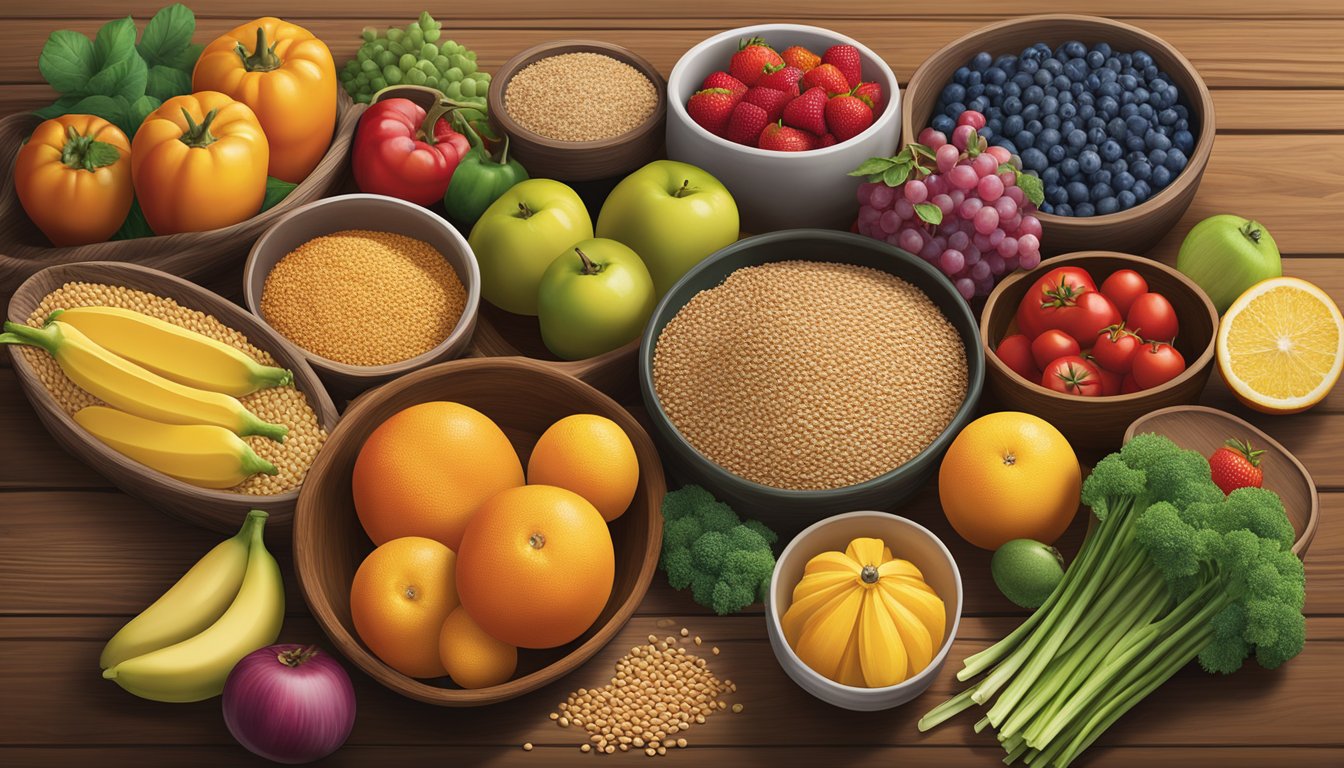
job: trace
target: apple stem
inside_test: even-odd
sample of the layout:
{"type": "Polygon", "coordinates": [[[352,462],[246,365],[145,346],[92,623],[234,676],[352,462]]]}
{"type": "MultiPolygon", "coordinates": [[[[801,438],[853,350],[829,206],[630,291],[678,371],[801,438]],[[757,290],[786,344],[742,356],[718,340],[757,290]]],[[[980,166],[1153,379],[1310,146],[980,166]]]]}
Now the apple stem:
{"type": "Polygon", "coordinates": [[[581,260],[583,265],[580,274],[587,275],[594,275],[602,272],[602,267],[594,263],[577,247],[574,250],[581,260]]]}
{"type": "Polygon", "coordinates": [[[685,179],[682,186],[674,192],[673,196],[677,198],[681,198],[693,193],[694,189],[690,188],[690,183],[689,179],[685,179]]]}
{"type": "Polygon", "coordinates": [[[527,219],[531,217],[534,213],[524,202],[518,202],[518,215],[520,218],[527,219]]]}
{"type": "Polygon", "coordinates": [[[1253,221],[1248,221],[1240,230],[1244,236],[1256,244],[1260,243],[1261,235],[1261,228],[1253,221]]]}

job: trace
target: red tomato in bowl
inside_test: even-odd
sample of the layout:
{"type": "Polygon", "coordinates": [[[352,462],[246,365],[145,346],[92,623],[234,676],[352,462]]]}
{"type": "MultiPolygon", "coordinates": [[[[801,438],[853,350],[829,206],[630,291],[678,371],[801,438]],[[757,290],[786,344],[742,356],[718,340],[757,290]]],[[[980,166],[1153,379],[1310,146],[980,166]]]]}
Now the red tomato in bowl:
{"type": "Polygon", "coordinates": [[[1091,352],[1099,366],[1113,372],[1123,375],[1129,373],[1132,367],[1133,358],[1142,343],[1138,336],[1126,330],[1123,325],[1107,327],[1097,337],[1091,352]]]}
{"type": "Polygon", "coordinates": [[[1170,344],[1163,342],[1150,342],[1140,349],[1133,359],[1132,377],[1141,390],[1156,387],[1179,376],[1185,370],[1186,365],[1182,355],[1170,344]]]}
{"type": "Polygon", "coordinates": [[[1053,361],[1062,357],[1079,355],[1081,350],[1078,341],[1073,337],[1058,329],[1048,329],[1035,338],[1031,343],[1030,349],[1032,357],[1037,367],[1042,370],[1053,361]]]}
{"type": "Polygon", "coordinates": [[[1030,381],[1035,382],[1040,380],[1041,373],[1032,356],[1031,342],[1025,334],[1014,334],[1003,338],[994,352],[1004,364],[1020,376],[1030,381]]]}
{"type": "Polygon", "coordinates": [[[1120,394],[1125,395],[1139,392],[1142,388],[1135,382],[1132,373],[1124,376],[1121,385],[1120,394]]]}
{"type": "Polygon", "coordinates": [[[1167,299],[1160,294],[1149,292],[1136,298],[1126,316],[1126,325],[1136,334],[1145,340],[1170,342],[1178,336],[1179,324],[1175,310],[1167,299]]]}
{"type": "Polygon", "coordinates": [[[1100,381],[1100,396],[1112,396],[1120,394],[1124,376],[1122,374],[1111,371],[1101,366],[1095,366],[1098,377],[1100,381]]]}
{"type": "Polygon", "coordinates": [[[1076,355],[1060,357],[1048,364],[1043,372],[1041,385],[1051,390],[1067,394],[1090,397],[1101,395],[1101,378],[1094,364],[1084,358],[1076,355]]]}
{"type": "Polygon", "coordinates": [[[1113,273],[1105,279],[1099,290],[1110,299],[1122,315],[1128,316],[1131,306],[1139,296],[1149,292],[1149,288],[1145,279],[1137,272],[1131,269],[1121,269],[1113,273]]]}
{"type": "Polygon", "coordinates": [[[1095,284],[1087,271],[1077,267],[1059,267],[1049,271],[1037,280],[1026,293],[1020,303],[1015,317],[1018,329],[1032,340],[1051,327],[1059,327],[1048,320],[1059,309],[1074,306],[1075,300],[1084,293],[1097,291],[1095,284]]]}
{"type": "Polygon", "coordinates": [[[1082,294],[1075,299],[1073,305],[1056,309],[1051,327],[1057,328],[1081,341],[1095,339],[1105,328],[1122,323],[1121,315],[1113,303],[1101,293],[1093,291],[1082,294]]]}

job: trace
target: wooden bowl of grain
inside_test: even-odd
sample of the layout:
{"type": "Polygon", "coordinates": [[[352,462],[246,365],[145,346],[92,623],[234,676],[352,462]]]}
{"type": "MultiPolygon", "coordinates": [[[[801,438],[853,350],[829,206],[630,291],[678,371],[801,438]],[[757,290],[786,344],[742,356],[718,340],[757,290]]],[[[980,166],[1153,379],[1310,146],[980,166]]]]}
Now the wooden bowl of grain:
{"type": "Polygon", "coordinates": [[[656,68],[646,60],[622,46],[595,40],[562,40],[535,45],[511,57],[493,76],[487,97],[490,116],[510,138],[510,150],[532,177],[544,177],[573,182],[597,180],[624,175],[659,157],[663,146],[663,130],[666,114],[666,82],[656,68]]]}
{"type": "Polygon", "coordinates": [[[724,248],[694,267],[663,297],[643,335],[639,365],[641,395],[666,457],[676,473],[709,489],[747,516],[800,527],[827,515],[859,509],[891,510],[925,486],[950,441],[973,416],[983,384],[984,356],[973,313],[948,280],[927,262],[880,241],[844,231],[799,229],[754,236],[724,248]]]}
{"type": "Polygon", "coordinates": [[[253,246],[245,266],[244,293],[247,306],[262,322],[297,346],[338,397],[350,397],[404,373],[463,355],[475,329],[480,291],[478,264],[466,239],[445,220],[424,207],[381,195],[349,194],[316,201],[295,210],[274,224],[253,246]],[[301,274],[292,271],[283,289],[292,306],[280,301],[277,266],[301,248],[312,249],[316,238],[340,239],[329,253],[309,253],[311,267],[301,274]],[[390,253],[379,243],[358,242],[341,233],[361,231],[397,237],[396,246],[417,249],[413,254],[390,253]],[[334,355],[353,355],[358,351],[377,363],[332,359],[334,355]]]}
{"type": "Polygon", "coordinates": [[[366,394],[351,405],[315,463],[295,516],[294,560],[304,598],[324,631],[349,660],[384,686],[410,698],[440,706],[478,706],[507,700],[534,690],[569,674],[608,643],[631,617],[648,589],[659,557],[662,533],[661,503],[665,490],[664,474],[652,440],[629,412],[590,386],[538,362],[519,358],[481,358],[452,361],[411,373],[366,394]],[[613,592],[598,619],[582,636],[567,645],[545,650],[520,650],[516,676],[504,684],[470,691],[454,687],[447,678],[424,680],[407,677],[385,664],[360,641],[351,616],[350,590],[355,571],[373,547],[356,514],[351,489],[353,466],[365,439],[390,416],[415,404],[441,400],[459,402],[482,412],[500,426],[518,452],[524,466],[538,437],[555,421],[575,413],[599,414],[616,422],[632,440],[639,463],[639,485],[631,507],[609,524],[616,558],[613,592]]]}
{"type": "Polygon", "coordinates": [[[1087,251],[1056,256],[1029,272],[1016,272],[999,283],[987,298],[979,323],[987,366],[987,390],[1001,409],[1024,411],[1039,416],[1057,427],[1079,453],[1099,456],[1119,448],[1126,427],[1141,414],[1174,405],[1193,403],[1198,399],[1212,370],[1218,314],[1210,299],[1197,285],[1173,268],[1142,257],[1106,251],[1087,251]],[[1004,337],[1016,333],[1015,315],[1022,298],[1034,282],[1048,271],[1067,265],[1085,269],[1099,282],[1118,269],[1133,269],[1145,278],[1151,290],[1165,296],[1175,309],[1180,327],[1174,344],[1186,362],[1186,371],[1160,386],[1129,394],[1101,397],[1081,397],[1053,391],[1013,373],[993,351],[1004,337]]]}
{"type": "MultiPolygon", "coordinates": [[[[102,304],[147,311],[146,306],[161,311],[160,318],[183,325],[178,319],[199,311],[245,336],[255,350],[240,347],[263,363],[289,369],[294,377],[293,386],[262,390],[240,400],[264,420],[284,422],[290,431],[283,444],[256,436],[243,439],[283,471],[276,479],[256,475],[234,491],[200,488],[143,466],[92,437],[70,415],[81,406],[98,402],[71,383],[44,350],[8,344],[13,367],[22,389],[45,427],[63,448],[92,467],[125,492],[181,520],[222,532],[236,532],[250,508],[268,511],[271,525],[288,526],[308,467],[340,416],[322,383],[300,351],[236,304],[176,276],[138,265],[113,262],[86,262],[48,267],[23,282],[10,300],[7,319],[17,323],[37,324],[53,309],[102,304]],[[296,418],[278,418],[292,406],[296,418]],[[121,289],[110,296],[105,286],[121,289]]],[[[207,322],[198,331],[217,326],[207,322]]]]}

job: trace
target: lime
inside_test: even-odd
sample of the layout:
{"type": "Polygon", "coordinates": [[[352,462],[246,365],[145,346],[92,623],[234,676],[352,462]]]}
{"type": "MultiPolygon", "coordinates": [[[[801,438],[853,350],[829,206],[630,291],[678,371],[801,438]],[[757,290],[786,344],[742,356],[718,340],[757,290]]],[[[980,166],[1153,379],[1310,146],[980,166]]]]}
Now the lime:
{"type": "Polygon", "coordinates": [[[991,572],[994,582],[1005,597],[1021,607],[1034,610],[1042,605],[1061,581],[1064,573],[1063,559],[1059,551],[1053,547],[1031,539],[1015,539],[1005,543],[996,551],[991,560],[991,572]]]}

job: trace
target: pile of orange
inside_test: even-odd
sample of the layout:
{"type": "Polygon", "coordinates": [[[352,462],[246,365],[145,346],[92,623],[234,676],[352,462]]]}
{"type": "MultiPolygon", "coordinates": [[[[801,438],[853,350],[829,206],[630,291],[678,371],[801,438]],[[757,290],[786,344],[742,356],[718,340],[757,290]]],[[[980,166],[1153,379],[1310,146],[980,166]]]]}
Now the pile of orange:
{"type": "Polygon", "coordinates": [[[402,674],[422,679],[447,675],[462,688],[479,688],[501,684],[515,675],[519,648],[551,648],[571,642],[593,625],[610,597],[614,578],[614,550],[607,524],[625,512],[635,496],[639,473],[633,445],[619,424],[598,415],[578,414],[557,421],[536,441],[525,473],[514,446],[496,423],[475,409],[455,402],[431,402],[409,407],[386,420],[365,440],[354,466],[352,484],[356,513],[375,547],[359,567],[351,587],[351,611],[357,634],[375,655],[402,674]]]}

